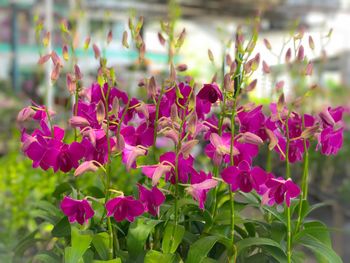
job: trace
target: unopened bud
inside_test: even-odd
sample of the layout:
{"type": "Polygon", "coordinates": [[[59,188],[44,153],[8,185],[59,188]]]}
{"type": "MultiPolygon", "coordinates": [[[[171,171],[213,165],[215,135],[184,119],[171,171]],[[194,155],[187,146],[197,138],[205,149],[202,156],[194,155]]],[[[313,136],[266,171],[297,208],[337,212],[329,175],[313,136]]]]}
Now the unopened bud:
{"type": "Polygon", "coordinates": [[[263,41],[265,46],[268,50],[272,50],[270,49],[272,48],[270,43],[265,37],[263,41]]]}
{"type": "Polygon", "coordinates": [[[313,51],[315,47],[313,39],[311,35],[310,35],[308,40],[309,44],[309,46],[313,51]]]}
{"type": "Polygon", "coordinates": [[[48,55],[41,56],[38,61],[38,64],[41,65],[45,63],[51,58],[51,54],[46,54],[48,55]]]}
{"type": "Polygon", "coordinates": [[[242,134],[238,140],[241,143],[248,143],[252,144],[257,145],[263,144],[263,140],[260,137],[253,133],[249,132],[246,132],[242,134]]]}
{"type": "Polygon", "coordinates": [[[83,117],[79,116],[74,116],[69,119],[69,123],[72,127],[76,127],[83,128],[90,125],[87,119],[83,117]]]}
{"type": "Polygon", "coordinates": [[[233,81],[231,79],[231,75],[228,73],[226,73],[224,77],[224,88],[226,91],[233,92],[234,90],[233,81]]]}
{"type": "Polygon", "coordinates": [[[275,147],[278,143],[278,140],[275,134],[270,129],[266,128],[265,129],[265,130],[270,142],[269,141],[269,145],[268,147],[270,151],[275,148],[275,147]]]}
{"type": "Polygon", "coordinates": [[[237,68],[237,63],[234,61],[233,61],[230,66],[230,73],[232,76],[235,72],[237,68]]]}
{"type": "Polygon", "coordinates": [[[265,74],[269,74],[270,72],[270,68],[268,64],[264,61],[262,63],[263,68],[262,66],[263,71],[265,74]]]}
{"type": "Polygon", "coordinates": [[[214,57],[212,52],[209,48],[208,50],[208,56],[210,61],[213,62],[214,62],[214,57]]]}
{"type": "Polygon", "coordinates": [[[75,77],[77,80],[81,80],[83,76],[78,65],[76,63],[74,66],[75,77]]]}
{"type": "Polygon", "coordinates": [[[291,48],[288,48],[288,49],[285,55],[285,62],[288,63],[291,61],[291,54],[292,56],[291,52],[291,48]]]}
{"type": "Polygon", "coordinates": [[[87,172],[96,172],[98,169],[98,165],[97,167],[94,163],[94,161],[86,161],[79,165],[79,166],[76,170],[75,169],[74,176],[79,176],[87,172]]]}
{"type": "Polygon", "coordinates": [[[187,70],[187,65],[185,64],[181,64],[177,66],[177,70],[181,72],[182,72],[187,70]]]}
{"type": "Polygon", "coordinates": [[[310,62],[309,62],[306,67],[305,70],[305,75],[308,76],[312,75],[313,69],[313,64],[310,62]]]}
{"type": "Polygon", "coordinates": [[[35,111],[30,107],[26,107],[24,108],[18,113],[17,117],[17,121],[19,122],[23,122],[31,118],[35,115],[35,111]]]}
{"type": "Polygon", "coordinates": [[[275,90],[278,91],[282,90],[284,86],[284,81],[282,80],[280,81],[278,81],[275,86],[275,90]]]}
{"type": "Polygon", "coordinates": [[[226,65],[229,65],[229,67],[232,63],[232,59],[230,55],[228,53],[225,58],[226,65]]]}
{"type": "Polygon", "coordinates": [[[148,96],[153,98],[155,97],[157,93],[156,86],[156,82],[154,76],[153,76],[149,79],[147,87],[148,96]]]}
{"type": "Polygon", "coordinates": [[[191,140],[189,141],[184,143],[181,148],[180,152],[182,153],[184,158],[187,159],[189,156],[193,148],[197,145],[199,141],[197,140],[191,140]]]}
{"type": "Polygon", "coordinates": [[[107,44],[111,44],[109,43],[111,42],[113,38],[113,34],[112,30],[110,30],[107,35],[107,44]]]}
{"type": "Polygon", "coordinates": [[[93,44],[93,50],[95,58],[96,59],[100,58],[100,54],[101,56],[100,51],[100,50],[96,44],[93,44]]]}
{"type": "Polygon", "coordinates": [[[246,87],[246,91],[248,92],[254,90],[257,84],[257,79],[255,79],[246,87]]]}
{"type": "Polygon", "coordinates": [[[62,52],[64,60],[67,61],[69,60],[69,56],[68,49],[67,45],[64,45],[62,49],[62,52]]]}
{"type": "Polygon", "coordinates": [[[125,48],[129,48],[128,39],[128,34],[126,30],[123,32],[122,43],[122,44],[125,48]]]}
{"type": "Polygon", "coordinates": [[[66,76],[66,82],[67,88],[69,92],[69,93],[74,94],[76,90],[76,83],[71,74],[68,73],[66,76]]]}
{"type": "Polygon", "coordinates": [[[84,42],[84,50],[86,50],[90,47],[89,46],[91,39],[90,37],[87,37],[84,42]]]}
{"type": "Polygon", "coordinates": [[[159,31],[158,33],[158,39],[160,43],[160,44],[164,46],[166,41],[163,36],[159,31]]]}
{"type": "Polygon", "coordinates": [[[51,73],[51,79],[52,81],[56,81],[59,77],[61,67],[60,64],[56,64],[52,72],[51,73]]]}
{"type": "Polygon", "coordinates": [[[301,45],[298,50],[297,55],[297,59],[298,61],[302,61],[304,58],[304,49],[303,45],[301,45]]]}
{"type": "Polygon", "coordinates": [[[96,117],[99,124],[101,124],[105,117],[105,106],[102,100],[100,100],[97,105],[96,113],[96,117]]]}

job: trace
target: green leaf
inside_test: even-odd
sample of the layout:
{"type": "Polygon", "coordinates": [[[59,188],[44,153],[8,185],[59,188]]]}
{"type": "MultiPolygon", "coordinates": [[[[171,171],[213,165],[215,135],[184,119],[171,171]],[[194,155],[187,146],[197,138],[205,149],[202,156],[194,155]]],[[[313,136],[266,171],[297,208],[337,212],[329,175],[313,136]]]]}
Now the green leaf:
{"type": "Polygon", "coordinates": [[[22,256],[27,249],[35,244],[35,243],[39,240],[35,238],[35,235],[40,231],[37,229],[19,241],[15,247],[14,248],[14,254],[17,256],[22,257],[22,256]]]}
{"type": "Polygon", "coordinates": [[[33,262],[50,263],[60,263],[61,261],[59,257],[60,256],[58,256],[52,252],[48,251],[43,251],[45,252],[40,252],[40,253],[35,255],[33,259],[35,261],[33,262]]]}
{"type": "Polygon", "coordinates": [[[282,223],[286,225],[287,225],[287,220],[285,216],[284,215],[284,214],[278,212],[274,207],[270,207],[265,205],[266,206],[262,206],[262,208],[270,213],[274,216],[282,223]]]}
{"type": "Polygon", "coordinates": [[[130,225],[127,237],[127,247],[129,252],[132,257],[138,256],[138,254],[142,252],[144,249],[144,245],[149,235],[156,225],[163,221],[159,220],[156,220],[140,217],[142,218],[138,218],[132,223],[130,225]]]}
{"type": "Polygon", "coordinates": [[[250,237],[255,237],[255,233],[256,233],[254,224],[250,222],[245,222],[247,223],[244,223],[245,228],[247,231],[250,237]]]}
{"type": "Polygon", "coordinates": [[[86,231],[85,232],[81,231],[80,231],[76,228],[72,226],[71,231],[72,235],[71,240],[72,247],[66,247],[65,250],[65,263],[78,263],[79,261],[83,256],[89,247],[93,237],[92,234],[86,231]]]}
{"type": "Polygon", "coordinates": [[[208,254],[215,244],[220,238],[221,237],[213,236],[209,236],[201,238],[191,245],[188,254],[186,261],[186,263],[202,263],[205,258],[206,258],[208,254]]]}
{"type": "Polygon", "coordinates": [[[163,238],[162,247],[162,251],[165,253],[174,253],[181,242],[183,238],[185,232],[185,228],[181,225],[176,225],[170,222],[166,226],[163,238]]]}
{"type": "Polygon", "coordinates": [[[254,237],[250,237],[252,238],[247,238],[239,241],[236,243],[237,255],[239,255],[243,250],[256,246],[264,246],[262,245],[272,246],[278,248],[284,253],[282,248],[281,247],[278,243],[271,239],[266,238],[254,237]]]}
{"type": "Polygon", "coordinates": [[[148,251],[144,259],[144,263],[164,263],[162,262],[170,263],[175,262],[176,258],[176,255],[174,254],[170,254],[162,253],[158,251],[153,250],[149,250],[151,251],[148,251]]]}
{"type": "Polygon", "coordinates": [[[54,225],[54,227],[51,232],[52,236],[55,237],[66,237],[71,235],[71,227],[69,222],[66,216],[64,216],[58,223],[54,225]]]}
{"type": "Polygon", "coordinates": [[[104,232],[100,232],[102,233],[99,233],[93,237],[92,243],[101,259],[106,260],[108,259],[109,255],[109,238],[108,233],[104,232]]]}
{"type": "Polygon", "coordinates": [[[313,237],[310,235],[304,235],[300,241],[300,245],[301,244],[309,249],[314,252],[317,256],[321,256],[325,261],[326,262],[337,263],[341,263],[343,262],[341,258],[337,255],[333,249],[326,245],[322,243],[317,239],[313,237]]]}
{"type": "Polygon", "coordinates": [[[331,240],[330,236],[329,231],[326,225],[319,221],[311,221],[303,224],[304,229],[298,233],[294,236],[294,242],[297,243],[302,237],[306,235],[310,235],[329,247],[331,247],[331,240]]]}
{"type": "Polygon", "coordinates": [[[109,260],[103,261],[105,260],[95,260],[92,262],[97,263],[122,263],[122,260],[119,258],[114,258],[116,259],[109,260]]]}
{"type": "Polygon", "coordinates": [[[59,199],[60,199],[61,194],[66,193],[68,194],[69,193],[72,191],[72,188],[70,184],[66,182],[59,184],[55,189],[55,190],[52,195],[56,198],[59,199]]]}
{"type": "Polygon", "coordinates": [[[279,248],[277,248],[273,246],[262,246],[262,248],[264,252],[272,257],[278,261],[276,262],[283,263],[287,262],[287,258],[285,253],[279,248]]]}

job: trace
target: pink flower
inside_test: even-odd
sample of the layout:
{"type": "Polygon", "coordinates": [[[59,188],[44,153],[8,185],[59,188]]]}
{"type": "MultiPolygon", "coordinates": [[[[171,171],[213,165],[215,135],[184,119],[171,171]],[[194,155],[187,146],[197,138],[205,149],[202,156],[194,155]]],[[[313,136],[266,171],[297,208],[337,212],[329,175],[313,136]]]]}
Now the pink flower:
{"type": "Polygon", "coordinates": [[[319,136],[319,142],[317,146],[317,148],[321,148],[321,153],[328,156],[331,155],[336,155],[341,148],[343,144],[343,128],[338,128],[340,129],[336,130],[335,131],[333,127],[329,127],[324,129],[323,129],[320,135],[319,136]]]}
{"type": "Polygon", "coordinates": [[[258,192],[260,187],[266,180],[267,176],[265,171],[259,167],[253,167],[252,169],[247,161],[241,161],[238,166],[231,166],[224,169],[221,174],[224,181],[231,185],[231,190],[233,191],[240,190],[246,193],[250,192],[253,188],[258,192]]]}
{"type": "Polygon", "coordinates": [[[191,186],[189,186],[186,190],[195,200],[199,202],[199,208],[203,210],[204,210],[204,206],[207,196],[207,192],[211,189],[217,186],[217,181],[213,179],[211,179],[212,177],[210,173],[208,175],[206,174],[202,171],[201,170],[199,174],[195,173],[192,175],[191,180],[191,186]]]}
{"type": "Polygon", "coordinates": [[[130,222],[134,221],[135,217],[139,216],[144,213],[144,206],[139,200],[135,200],[132,196],[121,196],[109,200],[106,204],[107,216],[109,217],[113,215],[116,221],[120,222],[126,219],[130,222]]]}
{"type": "Polygon", "coordinates": [[[213,83],[211,84],[204,84],[203,88],[201,89],[197,95],[197,98],[201,99],[205,101],[209,101],[211,103],[215,103],[219,98],[222,102],[223,98],[222,93],[217,85],[218,84],[213,83]]]}
{"type": "Polygon", "coordinates": [[[290,200],[291,198],[295,198],[300,195],[300,188],[294,183],[293,183],[291,179],[284,180],[282,177],[276,178],[271,177],[273,178],[268,179],[265,184],[268,189],[267,190],[264,194],[262,198],[262,203],[265,204],[272,205],[276,203],[279,204],[283,203],[285,199],[285,201],[287,206],[289,207],[290,205],[290,200]]]}
{"type": "MultiPolygon", "coordinates": [[[[230,150],[231,138],[230,134],[224,134],[224,135],[220,137],[219,135],[215,133],[211,133],[210,138],[210,144],[206,146],[205,151],[205,152],[209,158],[210,157],[215,165],[220,165],[222,162],[224,157],[229,157],[230,153],[230,150]]],[[[234,155],[238,155],[239,151],[234,147],[233,149],[234,155]]]]}
{"type": "Polygon", "coordinates": [[[156,187],[154,187],[150,190],[139,184],[138,186],[139,188],[139,200],[144,204],[145,210],[146,211],[152,215],[155,216],[159,215],[159,213],[160,205],[165,201],[165,197],[163,193],[156,187]]]}
{"type": "Polygon", "coordinates": [[[61,209],[66,216],[67,216],[70,223],[77,222],[81,225],[88,222],[89,219],[94,216],[94,212],[90,204],[86,199],[80,200],[76,200],[71,198],[67,196],[65,196],[60,205],[61,209]]]}

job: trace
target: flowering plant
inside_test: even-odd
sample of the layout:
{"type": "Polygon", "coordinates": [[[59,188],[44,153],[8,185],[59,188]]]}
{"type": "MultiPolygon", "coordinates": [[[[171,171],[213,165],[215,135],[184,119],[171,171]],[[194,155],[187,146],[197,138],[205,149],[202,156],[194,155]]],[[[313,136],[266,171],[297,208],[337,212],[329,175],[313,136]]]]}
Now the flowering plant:
{"type": "MultiPolygon", "coordinates": [[[[322,222],[306,220],[307,215],[318,206],[312,206],[307,202],[309,150],[315,149],[326,155],[335,155],[341,149],[343,136],[342,107],[328,107],[316,114],[303,113],[300,104],[307,96],[286,99],[280,87],[277,91],[279,100],[266,106],[247,102],[247,95],[258,83],[250,80],[260,63],[260,54],[253,55],[258,36],[257,25],[253,26],[252,35],[247,41],[239,27],[235,36],[234,61],[228,54],[221,86],[214,77],[211,83],[200,85],[190,78],[178,76],[179,72],[186,70],[186,65],[174,66],[173,57],[184,42],[185,31],[175,38],[173,22],[163,23],[159,38],[162,44],[169,43],[169,75],[158,85],[154,76],[140,81],[139,86],[148,95],[141,99],[132,97],[120,88],[113,67],[108,67],[97,46],[93,46],[96,58],[100,60],[97,81],[88,88],[82,88],[82,75],[76,64],[73,73],[67,73],[67,86],[75,99],[68,124],[74,131],[74,138],[70,138],[62,127],[55,124],[56,113],[44,106],[34,104],[23,109],[17,116],[22,128],[22,148],[25,155],[33,161],[33,167],[73,175],[75,180],[58,187],[55,192],[61,199],[60,204],[61,212],[55,210],[52,235],[63,239],[63,252],[53,251],[52,258],[62,255],[66,262],[175,262],[284,262],[303,262],[305,256],[300,247],[310,249],[318,259],[328,262],[342,262],[331,247],[327,228],[322,222]],[[95,179],[92,191],[89,187],[78,188],[74,181],[91,174],[95,179]],[[285,172],[273,172],[271,159],[275,153],[285,165],[285,172]],[[292,173],[292,165],[303,162],[302,177],[292,173]],[[25,128],[25,121],[35,121],[38,125],[33,131],[25,128]],[[120,177],[127,178],[128,188],[117,183],[120,177]],[[258,164],[258,155],[266,157],[266,166],[258,164]]],[[[303,68],[303,78],[308,76],[312,66],[304,55],[301,32],[293,37],[296,57],[292,61],[290,48],[286,53],[286,63],[303,68]]],[[[141,62],[145,54],[145,45],[140,35],[142,19],[135,25],[130,18],[129,29],[139,51],[141,62]]],[[[58,55],[53,52],[41,58],[39,62],[43,63],[51,59],[55,66],[51,78],[56,81],[63,63],[58,55]]],[[[267,75],[271,70],[264,60],[263,69],[267,75]]],[[[126,31],[123,37],[123,45],[128,47],[126,31]]],[[[272,48],[266,39],[266,48],[272,48]]],[[[209,59],[215,59],[209,50],[209,59]]],[[[109,33],[107,42],[113,37],[109,33]]]]}

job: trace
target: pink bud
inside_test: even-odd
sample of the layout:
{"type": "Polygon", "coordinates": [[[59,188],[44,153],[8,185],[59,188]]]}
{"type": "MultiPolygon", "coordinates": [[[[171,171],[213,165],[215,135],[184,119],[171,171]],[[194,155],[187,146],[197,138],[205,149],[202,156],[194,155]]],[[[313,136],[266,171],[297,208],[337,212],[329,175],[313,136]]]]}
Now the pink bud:
{"type": "Polygon", "coordinates": [[[17,120],[19,122],[23,122],[31,118],[35,115],[35,111],[30,107],[26,107],[24,108],[18,113],[17,120]]]}
{"type": "Polygon", "coordinates": [[[174,142],[174,145],[177,145],[178,143],[178,132],[177,132],[173,129],[168,129],[163,132],[164,136],[170,139],[174,142]]]}
{"type": "Polygon", "coordinates": [[[108,33],[107,38],[107,44],[111,44],[109,43],[111,42],[113,38],[113,33],[111,29],[108,33]]]}
{"type": "Polygon", "coordinates": [[[74,66],[75,76],[77,80],[81,80],[83,76],[78,65],[76,63],[74,66]]]}
{"type": "Polygon", "coordinates": [[[255,79],[246,87],[246,91],[248,92],[254,90],[257,84],[257,79],[255,79]]]}
{"type": "Polygon", "coordinates": [[[270,72],[270,68],[266,62],[264,60],[262,63],[263,67],[263,71],[265,74],[269,74],[270,72]]]}
{"type": "Polygon", "coordinates": [[[62,49],[62,52],[64,60],[67,61],[69,60],[68,48],[67,45],[64,45],[62,49]]]}
{"type": "Polygon", "coordinates": [[[270,129],[266,128],[265,129],[265,130],[270,142],[268,148],[270,149],[268,150],[272,150],[278,143],[278,140],[275,134],[270,129]]]}
{"type": "Polygon", "coordinates": [[[125,48],[129,48],[128,39],[128,34],[126,30],[123,32],[122,43],[122,44],[125,48]]]}
{"type": "Polygon", "coordinates": [[[44,64],[45,63],[51,58],[51,54],[47,54],[45,55],[40,57],[37,63],[40,65],[44,64]]]}
{"type": "Polygon", "coordinates": [[[79,116],[74,116],[70,118],[69,123],[72,127],[77,127],[82,128],[90,125],[90,124],[86,118],[79,116]]]}
{"type": "Polygon", "coordinates": [[[309,76],[312,75],[313,70],[313,66],[312,62],[309,62],[306,67],[305,71],[305,75],[309,76]]]}
{"type": "Polygon", "coordinates": [[[84,42],[84,48],[85,50],[88,49],[91,39],[90,37],[87,37],[84,42]]]}
{"type": "Polygon", "coordinates": [[[227,65],[231,65],[232,63],[232,59],[230,55],[228,53],[225,58],[226,64],[227,65]]]}
{"type": "Polygon", "coordinates": [[[230,73],[231,75],[234,74],[237,68],[237,65],[235,61],[233,61],[230,66],[230,73]]]}
{"type": "Polygon", "coordinates": [[[304,58],[304,49],[303,45],[301,45],[298,50],[297,55],[297,59],[298,61],[302,61],[304,58]]]}
{"type": "Polygon", "coordinates": [[[185,64],[181,64],[177,66],[177,70],[180,72],[186,71],[187,69],[187,65],[185,64]]]}
{"type": "Polygon", "coordinates": [[[147,87],[148,96],[152,98],[155,98],[157,93],[156,84],[156,82],[154,76],[153,76],[149,79],[147,87]]]}
{"type": "Polygon", "coordinates": [[[95,59],[101,58],[100,57],[101,53],[100,55],[100,50],[96,44],[93,44],[93,48],[95,59]]]}
{"type": "Polygon", "coordinates": [[[283,89],[284,85],[284,81],[282,80],[280,81],[278,81],[275,86],[276,91],[279,91],[283,89]]]}
{"type": "Polygon", "coordinates": [[[102,100],[100,100],[97,105],[96,113],[96,117],[99,124],[101,124],[105,117],[105,106],[102,100]]]}
{"type": "Polygon", "coordinates": [[[94,163],[93,161],[86,161],[79,165],[79,167],[75,170],[74,175],[75,176],[79,176],[87,172],[95,172],[99,169],[98,168],[94,163]]]}
{"type": "Polygon", "coordinates": [[[75,81],[70,73],[69,72],[66,76],[66,83],[68,91],[72,94],[74,94],[76,90],[76,85],[75,81]]]}
{"type": "Polygon", "coordinates": [[[61,67],[60,64],[56,64],[52,72],[51,73],[51,79],[52,81],[56,81],[59,77],[61,67]]]}
{"type": "Polygon", "coordinates": [[[164,46],[166,41],[163,36],[159,31],[158,33],[158,37],[160,44],[164,46]]]}
{"type": "Polygon", "coordinates": [[[290,62],[291,58],[291,48],[288,48],[288,49],[285,56],[285,62],[288,63],[290,62]]]}
{"type": "Polygon", "coordinates": [[[55,66],[58,65],[62,65],[61,59],[60,58],[55,51],[52,51],[51,54],[51,59],[53,63],[55,66]]]}
{"type": "Polygon", "coordinates": [[[241,135],[241,137],[237,140],[241,143],[248,143],[258,145],[263,144],[263,140],[258,136],[250,132],[246,132],[241,135]]]}

